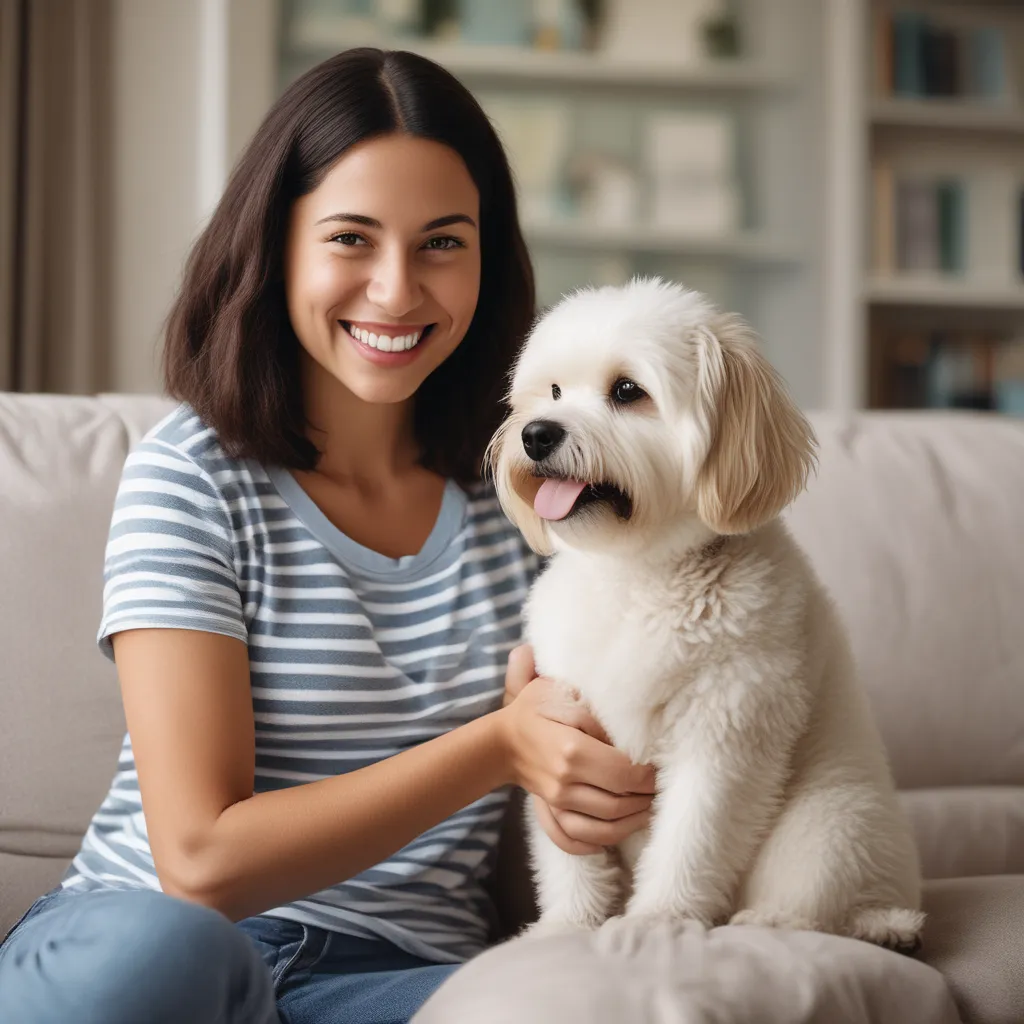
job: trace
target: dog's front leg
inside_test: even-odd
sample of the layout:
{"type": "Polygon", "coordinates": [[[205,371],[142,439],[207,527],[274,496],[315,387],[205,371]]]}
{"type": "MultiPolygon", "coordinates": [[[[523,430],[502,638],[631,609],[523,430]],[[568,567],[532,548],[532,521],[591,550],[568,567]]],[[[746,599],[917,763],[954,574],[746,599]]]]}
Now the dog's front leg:
{"type": "Polygon", "coordinates": [[[784,789],[792,746],[806,718],[806,704],[794,698],[792,685],[780,687],[773,698],[771,683],[763,679],[758,687],[731,694],[716,680],[707,685],[702,699],[695,700],[669,736],[658,759],[659,792],[655,802],[651,836],[636,865],[633,895],[626,908],[626,917],[697,919],[709,927],[730,917],[741,875],[748,869],[765,834],[777,815],[784,789]]]}
{"type": "Polygon", "coordinates": [[[526,809],[528,830],[540,916],[539,920],[529,929],[529,934],[536,935],[596,928],[621,909],[622,891],[622,869],[615,855],[607,850],[597,854],[575,855],[561,850],[544,832],[529,801],[526,809]]]}

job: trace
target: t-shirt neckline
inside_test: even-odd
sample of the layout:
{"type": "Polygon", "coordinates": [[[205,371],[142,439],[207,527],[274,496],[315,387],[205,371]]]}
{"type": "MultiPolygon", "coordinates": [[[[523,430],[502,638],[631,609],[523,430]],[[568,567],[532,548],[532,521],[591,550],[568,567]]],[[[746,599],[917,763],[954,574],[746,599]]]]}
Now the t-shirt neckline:
{"type": "Polygon", "coordinates": [[[271,481],[295,516],[338,560],[344,567],[355,570],[360,575],[392,578],[414,576],[424,571],[448,548],[462,527],[467,506],[467,495],[455,481],[447,479],[438,516],[423,546],[416,554],[392,558],[356,542],[332,523],[288,469],[281,467],[272,467],[267,470],[271,481]]]}

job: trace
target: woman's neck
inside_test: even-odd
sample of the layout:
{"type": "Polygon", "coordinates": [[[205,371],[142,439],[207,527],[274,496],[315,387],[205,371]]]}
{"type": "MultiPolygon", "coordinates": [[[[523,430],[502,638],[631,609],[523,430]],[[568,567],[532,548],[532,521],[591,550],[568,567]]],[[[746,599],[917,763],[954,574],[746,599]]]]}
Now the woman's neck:
{"type": "Polygon", "coordinates": [[[413,398],[400,403],[378,404],[364,402],[324,369],[306,357],[303,375],[304,404],[311,439],[322,454],[315,471],[339,484],[378,485],[403,475],[418,465],[419,451],[413,424],[413,398]]]}

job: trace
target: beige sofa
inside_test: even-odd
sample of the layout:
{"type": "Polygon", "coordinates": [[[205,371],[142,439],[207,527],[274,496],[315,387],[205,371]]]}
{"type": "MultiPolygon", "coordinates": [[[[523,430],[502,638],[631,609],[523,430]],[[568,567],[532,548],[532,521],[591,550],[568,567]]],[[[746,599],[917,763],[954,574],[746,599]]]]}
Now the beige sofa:
{"type": "MultiPolygon", "coordinates": [[[[846,939],[735,928],[705,932],[696,926],[637,936],[615,923],[594,937],[510,942],[487,953],[456,974],[423,1009],[417,1022],[612,1021],[893,1021],[1024,1023],[1024,424],[972,415],[866,415],[813,418],[822,443],[820,473],[790,513],[790,522],[844,612],[919,842],[926,878],[927,926],[924,951],[914,960],[846,939]]],[[[170,407],[155,397],[82,398],[0,395],[0,934],[61,875],[110,779],[123,727],[114,672],[92,643],[100,613],[103,548],[115,489],[127,448],[170,407]]],[[[521,879],[503,881],[505,906],[525,906],[521,879]]]]}

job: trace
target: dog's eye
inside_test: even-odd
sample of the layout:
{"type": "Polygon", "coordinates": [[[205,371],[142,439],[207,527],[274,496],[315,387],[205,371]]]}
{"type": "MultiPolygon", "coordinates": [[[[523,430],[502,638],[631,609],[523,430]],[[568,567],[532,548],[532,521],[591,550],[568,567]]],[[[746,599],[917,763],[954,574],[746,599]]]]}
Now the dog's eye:
{"type": "Polygon", "coordinates": [[[613,385],[611,391],[611,396],[616,403],[623,404],[629,404],[637,401],[643,398],[647,397],[642,388],[633,381],[626,378],[620,378],[613,385]]]}
{"type": "Polygon", "coordinates": [[[561,396],[561,391],[560,387],[556,384],[551,384],[551,390],[552,398],[557,401],[561,396]]]}

